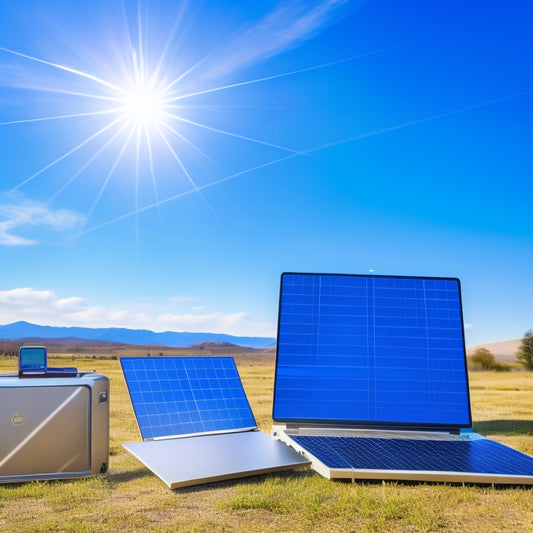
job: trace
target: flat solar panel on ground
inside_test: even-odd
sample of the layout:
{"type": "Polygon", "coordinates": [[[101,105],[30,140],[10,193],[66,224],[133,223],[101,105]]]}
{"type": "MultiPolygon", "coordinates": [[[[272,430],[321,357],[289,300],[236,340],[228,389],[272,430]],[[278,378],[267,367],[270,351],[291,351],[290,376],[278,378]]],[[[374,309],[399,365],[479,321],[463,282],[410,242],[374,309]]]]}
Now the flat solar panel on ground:
{"type": "Polygon", "coordinates": [[[429,471],[501,475],[502,476],[533,476],[533,458],[499,443],[477,436],[473,439],[458,436],[453,440],[393,438],[359,437],[355,438],[348,437],[324,436],[317,437],[311,436],[295,435],[291,438],[303,447],[326,466],[332,469],[380,470],[429,471]]]}
{"type": "Polygon", "coordinates": [[[225,431],[232,431],[255,428],[256,422],[245,394],[233,358],[229,357],[133,357],[121,359],[121,364],[143,440],[172,436],[211,433],[225,431]]]}
{"type": "Polygon", "coordinates": [[[282,277],[280,300],[277,360],[275,380],[273,418],[278,422],[311,421],[332,423],[393,424],[469,427],[471,423],[464,345],[459,281],[455,279],[285,273],[282,277]]]}

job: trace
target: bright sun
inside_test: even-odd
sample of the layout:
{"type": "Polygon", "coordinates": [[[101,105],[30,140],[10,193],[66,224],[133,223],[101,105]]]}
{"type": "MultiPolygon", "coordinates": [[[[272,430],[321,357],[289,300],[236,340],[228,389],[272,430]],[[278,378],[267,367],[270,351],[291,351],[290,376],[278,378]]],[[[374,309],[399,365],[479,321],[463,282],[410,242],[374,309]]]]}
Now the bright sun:
{"type": "Polygon", "coordinates": [[[132,90],[123,100],[125,105],[124,112],[127,117],[134,122],[137,127],[147,127],[157,125],[162,121],[164,113],[165,102],[160,92],[151,88],[140,85],[132,90]]]}
{"type": "MultiPolygon", "coordinates": [[[[85,218],[90,219],[111,180],[124,160],[134,151],[135,207],[120,219],[136,214],[182,195],[194,192],[199,193],[204,188],[252,171],[255,167],[198,186],[189,168],[192,150],[209,163],[217,167],[217,175],[221,166],[202,150],[201,146],[192,141],[189,134],[198,139],[198,130],[241,141],[280,150],[288,154],[280,160],[302,154],[296,150],[192,120],[189,113],[182,114],[183,109],[195,109],[194,105],[188,104],[187,99],[287,76],[301,71],[296,71],[224,85],[184,90],[181,81],[192,72],[199,63],[183,71],[176,71],[174,66],[166,60],[166,48],[157,59],[157,67],[153,67],[143,46],[141,17],[138,13],[138,41],[125,50],[121,60],[125,67],[119,80],[103,77],[63,64],[53,62],[0,46],[0,51],[69,75],[71,80],[76,82],[73,91],[59,79],[57,87],[49,87],[38,90],[81,98],[84,103],[99,101],[98,108],[82,110],[78,113],[67,113],[0,123],[0,125],[27,123],[97,116],[103,118],[96,130],[14,187],[14,192],[56,165],[91,146],[94,150],[65,181],[53,195],[51,201],[91,168],[94,162],[111,147],[115,150],[107,171],[103,173],[100,188],[85,218]],[[153,156],[161,157],[165,153],[168,161],[175,162],[180,173],[191,186],[175,195],[160,200],[153,156]],[[140,182],[144,179],[143,172],[151,183],[154,201],[150,204],[140,205],[141,196],[136,193],[140,182]],[[77,87],[79,82],[86,82],[82,91],[77,87]],[[181,150],[189,156],[184,159],[181,150]],[[160,150],[155,152],[156,143],[160,150]]],[[[112,219],[102,224],[107,225],[118,219],[112,219]]],[[[192,87],[190,79],[185,87],[192,87]]]]}

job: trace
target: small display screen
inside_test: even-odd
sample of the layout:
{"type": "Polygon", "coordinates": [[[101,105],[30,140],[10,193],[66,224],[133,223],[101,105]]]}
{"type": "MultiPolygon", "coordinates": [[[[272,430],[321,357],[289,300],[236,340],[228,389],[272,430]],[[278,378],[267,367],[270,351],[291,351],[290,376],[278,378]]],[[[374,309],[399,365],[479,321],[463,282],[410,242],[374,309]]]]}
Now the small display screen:
{"type": "Polygon", "coordinates": [[[19,372],[45,372],[47,367],[47,355],[45,347],[21,347],[19,351],[19,372]]]}

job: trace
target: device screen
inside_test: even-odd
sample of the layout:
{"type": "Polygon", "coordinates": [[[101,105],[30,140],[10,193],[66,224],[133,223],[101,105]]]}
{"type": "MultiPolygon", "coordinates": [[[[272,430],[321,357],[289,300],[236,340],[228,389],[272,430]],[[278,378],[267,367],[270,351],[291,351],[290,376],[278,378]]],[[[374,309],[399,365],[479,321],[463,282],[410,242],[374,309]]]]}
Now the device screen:
{"type": "Polygon", "coordinates": [[[45,347],[21,347],[19,351],[19,372],[46,372],[47,364],[47,355],[45,347]]]}

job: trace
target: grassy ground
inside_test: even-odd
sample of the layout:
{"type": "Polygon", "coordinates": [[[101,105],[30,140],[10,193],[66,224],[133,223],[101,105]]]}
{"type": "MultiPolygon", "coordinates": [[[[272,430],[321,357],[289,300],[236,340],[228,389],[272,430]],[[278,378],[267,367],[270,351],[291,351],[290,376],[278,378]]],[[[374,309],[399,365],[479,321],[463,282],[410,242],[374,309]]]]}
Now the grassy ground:
{"type": "MultiPolygon", "coordinates": [[[[72,480],[0,485],[0,531],[188,531],[195,532],[248,531],[405,531],[463,531],[482,532],[533,531],[533,491],[527,488],[410,483],[351,483],[329,481],[310,471],[253,477],[172,491],[122,447],[120,443],[141,441],[118,361],[83,359],[75,362],[79,368],[94,369],[108,376],[111,382],[110,453],[110,470],[107,476],[72,480]]],[[[471,374],[470,381],[475,429],[485,435],[533,455],[533,374],[521,372],[502,373],[479,372],[471,374]]],[[[273,362],[252,357],[238,357],[239,371],[261,430],[269,434],[273,370],[273,362]]],[[[14,359],[0,358],[0,371],[15,370],[14,359]]],[[[64,360],[50,362],[59,366],[64,360]]]]}

